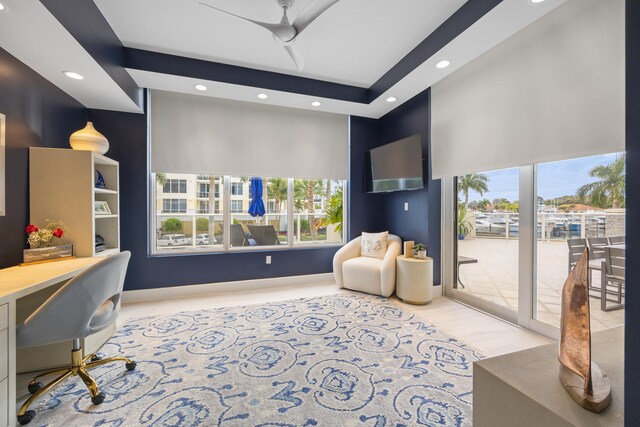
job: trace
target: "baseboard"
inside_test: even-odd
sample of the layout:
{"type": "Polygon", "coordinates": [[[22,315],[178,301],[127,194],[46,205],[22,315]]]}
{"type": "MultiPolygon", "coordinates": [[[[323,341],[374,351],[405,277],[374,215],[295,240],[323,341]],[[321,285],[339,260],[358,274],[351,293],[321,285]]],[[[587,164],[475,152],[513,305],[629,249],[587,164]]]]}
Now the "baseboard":
{"type": "Polygon", "coordinates": [[[261,279],[192,285],[124,291],[122,298],[122,303],[143,302],[161,300],[175,298],[208,295],[225,292],[233,292],[299,285],[335,283],[333,273],[318,274],[261,279]]]}

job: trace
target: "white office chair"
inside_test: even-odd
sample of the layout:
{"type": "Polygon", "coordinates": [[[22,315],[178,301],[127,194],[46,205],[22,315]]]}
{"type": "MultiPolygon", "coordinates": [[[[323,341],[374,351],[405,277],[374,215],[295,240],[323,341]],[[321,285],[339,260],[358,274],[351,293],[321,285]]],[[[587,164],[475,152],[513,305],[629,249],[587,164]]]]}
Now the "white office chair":
{"type": "Polygon", "coordinates": [[[342,287],[353,290],[389,297],[395,291],[396,271],[396,258],[401,252],[401,238],[390,233],[387,238],[387,249],[383,259],[374,258],[361,256],[361,236],[344,245],[334,256],[333,263],[333,270],[336,283],[342,287]]]}
{"type": "Polygon", "coordinates": [[[17,327],[16,340],[18,347],[31,347],[66,341],[73,341],[70,367],[48,371],[33,378],[28,387],[31,395],[17,413],[18,422],[22,425],[29,423],[35,416],[35,411],[27,409],[37,398],[71,376],[80,376],[90,392],[92,403],[97,405],[102,403],[105,397],[104,393],[100,392],[95,381],[87,372],[91,368],[117,361],[123,361],[128,371],[135,370],[136,362],[122,356],[101,359],[92,354],[83,357],[83,351],[79,340],[105,329],[115,321],[119,313],[119,302],[121,297],[126,271],[131,253],[126,251],[107,258],[87,269],[64,285],[21,324],[17,327]],[[45,386],[36,380],[42,377],[59,374],[59,376],[45,386]]]}

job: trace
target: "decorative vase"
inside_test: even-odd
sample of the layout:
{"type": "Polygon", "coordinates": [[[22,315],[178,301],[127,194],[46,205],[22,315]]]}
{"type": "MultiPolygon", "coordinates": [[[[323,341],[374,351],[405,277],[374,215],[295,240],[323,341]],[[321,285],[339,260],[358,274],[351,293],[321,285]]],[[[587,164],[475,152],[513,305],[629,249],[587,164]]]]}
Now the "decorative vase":
{"type": "Polygon", "coordinates": [[[104,155],[109,149],[109,143],[106,137],[99,132],[94,128],[93,123],[89,121],[85,127],[71,134],[69,141],[71,147],[75,150],[93,151],[104,155]]]}
{"type": "Polygon", "coordinates": [[[417,251],[417,258],[420,259],[425,259],[427,258],[427,254],[426,250],[421,250],[417,251]]]}
{"type": "Polygon", "coordinates": [[[41,261],[58,259],[70,257],[73,255],[72,244],[65,244],[56,246],[32,249],[25,249],[23,252],[23,263],[41,262],[41,261]]]}

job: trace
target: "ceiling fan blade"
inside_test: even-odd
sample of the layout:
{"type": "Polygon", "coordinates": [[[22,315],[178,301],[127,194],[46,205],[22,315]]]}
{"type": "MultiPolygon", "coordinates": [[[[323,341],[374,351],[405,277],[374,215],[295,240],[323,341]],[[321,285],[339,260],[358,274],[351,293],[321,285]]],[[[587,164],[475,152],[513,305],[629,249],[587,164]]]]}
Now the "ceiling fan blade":
{"type": "Polygon", "coordinates": [[[340,0],[314,0],[306,6],[300,13],[296,18],[292,24],[299,34],[319,16],[329,8],[340,0]]]}
{"type": "Polygon", "coordinates": [[[284,45],[284,47],[287,52],[290,56],[294,62],[296,66],[298,72],[302,72],[302,71],[304,67],[304,59],[301,53],[291,44],[286,44],[288,45],[284,45]]]}
{"type": "Polygon", "coordinates": [[[203,2],[198,2],[199,4],[240,19],[253,23],[262,27],[268,30],[272,33],[278,38],[285,42],[289,41],[295,37],[295,29],[290,25],[283,24],[279,23],[277,24],[269,23],[258,21],[243,17],[213,6],[203,2]]]}

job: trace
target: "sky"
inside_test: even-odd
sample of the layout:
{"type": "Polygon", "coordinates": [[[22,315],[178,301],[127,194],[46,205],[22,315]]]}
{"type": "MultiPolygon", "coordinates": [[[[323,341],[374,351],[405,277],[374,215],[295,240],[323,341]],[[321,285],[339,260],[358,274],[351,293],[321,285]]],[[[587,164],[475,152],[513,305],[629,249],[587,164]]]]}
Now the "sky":
{"type": "MultiPolygon", "coordinates": [[[[616,157],[616,153],[575,159],[549,163],[539,164],[537,168],[537,177],[538,195],[546,199],[569,195],[574,195],[580,186],[598,180],[589,176],[589,171],[596,166],[612,163],[616,157]]],[[[491,200],[505,198],[511,201],[519,200],[519,172],[518,167],[483,173],[489,178],[488,184],[489,192],[480,196],[477,192],[469,191],[469,201],[485,199],[491,200]]]]}

